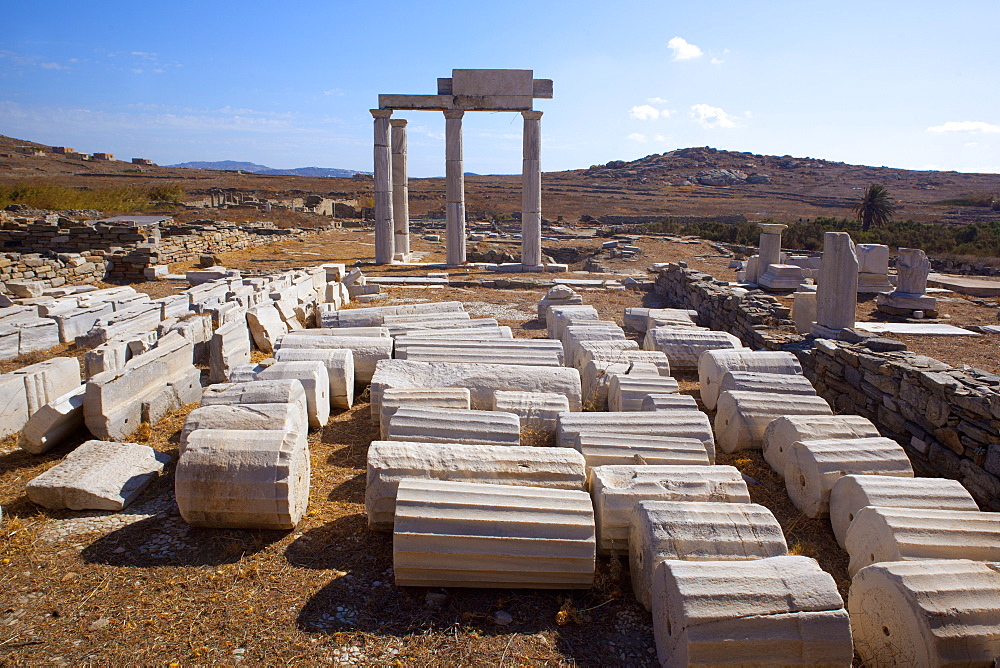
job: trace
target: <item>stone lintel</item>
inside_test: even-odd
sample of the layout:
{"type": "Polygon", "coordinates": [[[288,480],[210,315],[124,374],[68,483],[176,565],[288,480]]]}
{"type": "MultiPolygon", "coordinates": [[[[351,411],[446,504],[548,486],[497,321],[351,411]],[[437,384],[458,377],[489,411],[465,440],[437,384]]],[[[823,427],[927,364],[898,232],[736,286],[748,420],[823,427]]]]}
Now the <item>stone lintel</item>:
{"type": "Polygon", "coordinates": [[[445,110],[453,107],[452,96],[448,95],[416,95],[394,94],[379,94],[379,107],[383,109],[398,110],[445,110]]]}
{"type": "Polygon", "coordinates": [[[451,109],[473,111],[530,111],[532,107],[532,96],[504,96],[420,95],[408,95],[380,94],[379,99],[380,110],[372,111],[413,110],[420,110],[443,111],[451,109]]]}
{"type": "Polygon", "coordinates": [[[495,95],[486,96],[453,95],[453,108],[471,111],[528,111],[532,109],[533,100],[530,95],[524,96],[495,95]]]}

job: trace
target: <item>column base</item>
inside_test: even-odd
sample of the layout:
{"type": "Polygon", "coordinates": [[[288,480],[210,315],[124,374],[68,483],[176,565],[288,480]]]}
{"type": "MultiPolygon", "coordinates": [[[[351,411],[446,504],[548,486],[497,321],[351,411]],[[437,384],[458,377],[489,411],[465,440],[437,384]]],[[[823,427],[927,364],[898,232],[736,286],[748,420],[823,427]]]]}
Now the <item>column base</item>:
{"type": "Polygon", "coordinates": [[[392,259],[393,263],[408,263],[412,261],[412,253],[395,253],[392,259]]]}

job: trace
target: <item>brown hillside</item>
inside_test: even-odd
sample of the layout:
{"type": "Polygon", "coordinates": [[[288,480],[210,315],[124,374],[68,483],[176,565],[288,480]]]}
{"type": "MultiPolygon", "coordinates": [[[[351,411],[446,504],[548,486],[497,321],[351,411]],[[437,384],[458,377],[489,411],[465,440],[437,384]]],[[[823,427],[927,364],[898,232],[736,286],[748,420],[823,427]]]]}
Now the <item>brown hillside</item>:
{"type": "MultiPolygon", "coordinates": [[[[785,222],[820,216],[848,217],[860,193],[869,183],[885,183],[899,205],[897,218],[928,222],[967,222],[1000,220],[1000,212],[984,208],[940,203],[979,194],[1000,194],[1000,175],[908,170],[852,165],[811,158],[775,157],[705,148],[686,148],[627,162],[617,161],[585,169],[543,174],[543,206],[546,218],[574,221],[583,215],[715,216],[740,213],[750,219],[774,218],[785,222]],[[739,181],[731,185],[708,185],[714,170],[724,170],[762,182],[739,181]]],[[[29,155],[18,148],[23,146],[48,147],[0,135],[0,184],[42,182],[76,187],[176,184],[183,186],[190,201],[199,200],[212,188],[231,188],[266,197],[308,194],[355,197],[371,194],[373,182],[359,179],[260,175],[246,173],[133,165],[127,161],[83,161],[79,157],[48,152],[43,156],[29,155]]],[[[483,214],[514,213],[520,209],[520,177],[516,175],[488,175],[466,177],[467,209],[475,218],[483,214]]],[[[444,179],[410,179],[411,215],[420,216],[444,209],[444,179]]],[[[722,174],[722,182],[732,179],[722,174]]]]}

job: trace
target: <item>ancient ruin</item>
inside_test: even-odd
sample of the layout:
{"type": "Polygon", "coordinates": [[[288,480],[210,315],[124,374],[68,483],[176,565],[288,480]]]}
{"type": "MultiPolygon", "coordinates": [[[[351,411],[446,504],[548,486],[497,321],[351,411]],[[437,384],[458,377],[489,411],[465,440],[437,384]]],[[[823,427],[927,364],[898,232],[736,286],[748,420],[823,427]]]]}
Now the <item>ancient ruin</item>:
{"type": "MultiPolygon", "coordinates": [[[[374,115],[374,227],[329,225],[324,231],[283,230],[271,223],[178,223],[169,215],[115,216],[4,213],[0,227],[0,375],[3,472],[2,580],[17,596],[1,614],[4,650],[50,652],[48,664],[81,659],[49,638],[60,625],[82,653],[136,628],[159,640],[181,628],[188,653],[169,661],[239,663],[256,647],[249,631],[233,646],[217,630],[262,623],[301,647],[331,647],[328,664],[467,663],[486,641],[501,648],[498,661],[686,666],[741,661],[764,665],[987,664],[1000,653],[1000,376],[967,365],[945,364],[890,330],[921,333],[922,321],[994,304],[927,287],[931,262],[922,250],[855,243],[846,232],[825,233],[823,254],[782,252],[783,223],[762,221],[758,249],[621,225],[659,222],[621,213],[580,231],[572,221],[546,227],[546,260],[541,251],[540,116],[532,100],[551,97],[551,83],[526,70],[455,70],[434,95],[381,95],[374,115]],[[524,122],[519,239],[512,224],[467,236],[461,126],[466,111],[519,111],[524,122]],[[410,234],[407,135],[399,110],[439,110],[446,116],[445,236],[410,234]],[[544,264],[579,271],[553,278],[537,274],[544,264]],[[276,242],[251,257],[214,255],[276,242]],[[470,264],[465,242],[484,243],[470,264]]],[[[286,207],[335,218],[361,201],[337,201],[336,192],[287,198],[211,186],[192,207],[269,210],[286,207]]],[[[712,187],[759,185],[769,176],[703,169],[695,182],[712,187]]],[[[964,320],[944,333],[986,337],[992,325],[964,320]]],[[[635,169],[628,188],[650,188],[651,172],[635,169]]],[[[586,171],[595,180],[624,167],[609,164],[586,171]]]]}
{"type": "Polygon", "coordinates": [[[445,118],[447,200],[446,217],[447,265],[458,266],[466,263],[466,220],[462,136],[462,122],[465,111],[519,111],[523,118],[523,150],[521,228],[521,271],[542,271],[541,238],[541,111],[533,110],[533,98],[552,98],[552,80],[534,79],[532,70],[482,70],[454,69],[451,78],[439,78],[437,95],[379,94],[379,108],[371,110],[374,120],[376,264],[409,261],[409,216],[407,203],[406,120],[391,118],[394,111],[407,110],[443,111],[445,118]]]}

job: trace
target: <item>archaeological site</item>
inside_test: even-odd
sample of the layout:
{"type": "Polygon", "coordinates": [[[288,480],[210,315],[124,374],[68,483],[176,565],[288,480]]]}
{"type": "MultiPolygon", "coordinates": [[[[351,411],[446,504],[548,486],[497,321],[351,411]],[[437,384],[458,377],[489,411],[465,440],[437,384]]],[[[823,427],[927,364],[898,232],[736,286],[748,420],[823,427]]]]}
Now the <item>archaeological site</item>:
{"type": "MultiPolygon", "coordinates": [[[[456,69],[429,94],[382,94],[373,110],[375,173],[310,191],[266,193],[242,173],[193,188],[184,201],[145,212],[38,210],[14,204],[0,214],[0,437],[0,662],[4,665],[515,665],[994,666],[1000,650],[1000,286],[992,268],[915,248],[861,242],[857,231],[823,230],[814,248],[788,246],[797,222],[677,214],[670,224],[744,226],[752,240],[722,241],[648,224],[664,218],[647,209],[573,207],[566,176],[542,174],[541,117],[533,102],[554,97],[553,82],[526,70],[456,69]],[[521,132],[523,172],[500,182],[465,174],[462,125],[466,112],[508,112],[521,132]],[[408,178],[407,112],[442,112],[445,119],[444,181],[408,178]]],[[[689,186],[709,192],[770,187],[766,178],[689,186]]],[[[582,172],[595,193],[620,170],[611,164],[582,172]]],[[[43,159],[71,160],[72,149],[58,147],[43,159]]]]}

